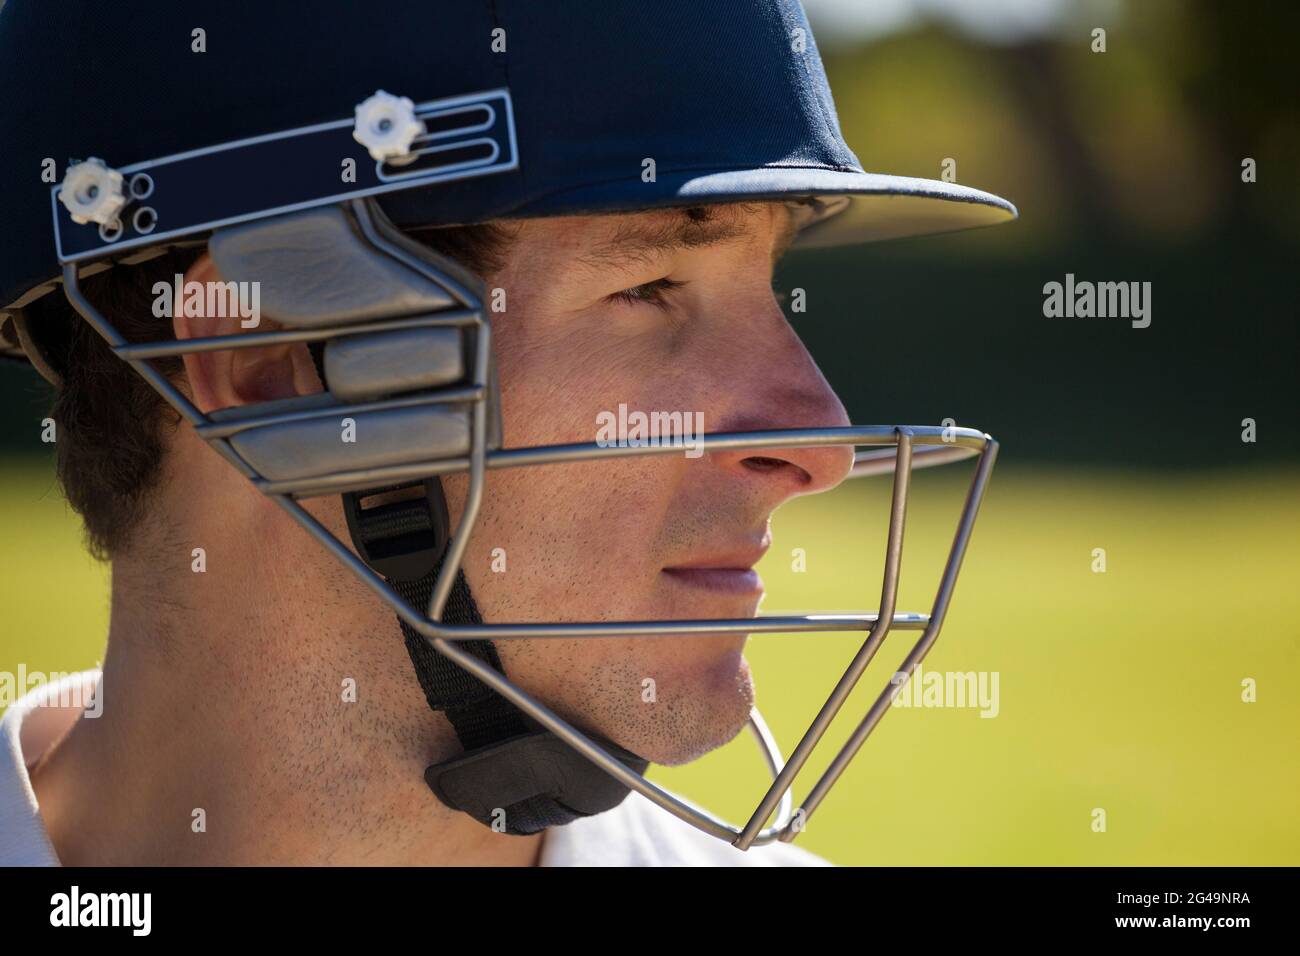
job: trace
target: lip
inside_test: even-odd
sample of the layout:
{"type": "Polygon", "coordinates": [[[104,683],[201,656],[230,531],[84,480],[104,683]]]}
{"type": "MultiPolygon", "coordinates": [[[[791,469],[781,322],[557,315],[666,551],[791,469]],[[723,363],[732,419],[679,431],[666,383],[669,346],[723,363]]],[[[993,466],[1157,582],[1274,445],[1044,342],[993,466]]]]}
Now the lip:
{"type": "Polygon", "coordinates": [[[754,596],[763,594],[764,587],[761,577],[753,568],[767,551],[769,545],[765,540],[761,545],[701,557],[679,565],[664,568],[663,573],[676,581],[695,588],[724,594],[754,596]]]}
{"type": "Polygon", "coordinates": [[[693,568],[664,568],[663,573],[676,581],[695,588],[723,594],[746,596],[756,596],[764,593],[764,586],[761,578],[757,572],[751,568],[693,568]]]}

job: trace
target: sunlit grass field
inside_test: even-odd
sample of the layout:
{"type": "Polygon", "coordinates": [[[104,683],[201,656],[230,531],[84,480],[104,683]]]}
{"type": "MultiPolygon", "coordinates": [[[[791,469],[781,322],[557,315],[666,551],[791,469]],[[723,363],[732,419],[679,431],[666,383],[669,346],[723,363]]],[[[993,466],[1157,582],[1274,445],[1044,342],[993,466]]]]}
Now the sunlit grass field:
{"type": "MultiPolygon", "coordinates": [[[[1300,472],[1193,475],[1033,470],[1003,464],[994,475],[943,635],[924,666],[930,670],[999,672],[999,713],[985,720],[976,709],[894,709],[811,822],[799,843],[840,864],[1076,864],[1081,865],[1300,864],[1300,472]],[[1256,681],[1258,701],[1242,702],[1242,681],[1256,681]],[[1106,573],[1093,573],[1094,548],[1106,549],[1106,573]],[[1096,808],[1106,811],[1106,832],[1092,829],[1096,808]]],[[[101,658],[107,618],[107,574],[81,550],[78,527],[45,466],[0,464],[0,669],[72,670],[92,666],[101,658]]],[[[868,478],[818,498],[795,501],[775,516],[773,549],[760,567],[769,588],[765,611],[869,609],[879,601],[888,481],[868,478]],[[791,550],[806,552],[806,572],[792,571],[791,550]]],[[[763,713],[786,751],[791,748],[858,645],[853,635],[755,637],[750,654],[763,713]]],[[[964,493],[958,465],[916,476],[907,529],[899,609],[928,611],[964,493]]],[[[655,779],[734,821],[747,818],[765,785],[759,754],[747,736],[689,768],[652,771],[655,779]]],[[[915,631],[892,634],[809,769],[808,784],[904,656],[915,631]]]]}

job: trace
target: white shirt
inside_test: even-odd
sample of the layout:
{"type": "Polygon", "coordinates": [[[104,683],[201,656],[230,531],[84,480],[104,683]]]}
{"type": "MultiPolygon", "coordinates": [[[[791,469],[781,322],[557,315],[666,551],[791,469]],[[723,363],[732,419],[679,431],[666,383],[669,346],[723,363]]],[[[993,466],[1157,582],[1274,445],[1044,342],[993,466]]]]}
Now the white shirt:
{"type": "MultiPolygon", "coordinates": [[[[539,865],[546,866],[821,866],[830,864],[800,848],[780,843],[741,852],[665,812],[637,793],[631,793],[617,808],[546,831],[539,865]]],[[[47,706],[51,700],[89,701],[90,693],[75,694],[71,689],[78,684],[87,691],[98,683],[99,671],[88,671],[33,690],[11,706],[0,720],[0,866],[60,866],[42,818],[28,772],[52,744],[62,737],[83,712],[83,706],[47,706]]]]}

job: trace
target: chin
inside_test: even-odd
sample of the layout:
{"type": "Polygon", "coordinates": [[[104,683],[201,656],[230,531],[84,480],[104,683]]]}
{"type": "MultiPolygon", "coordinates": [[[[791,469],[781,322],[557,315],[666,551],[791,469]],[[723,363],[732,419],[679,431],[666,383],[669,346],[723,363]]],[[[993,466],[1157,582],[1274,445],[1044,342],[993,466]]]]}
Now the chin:
{"type": "MultiPolygon", "coordinates": [[[[671,766],[689,763],[722,746],[737,736],[746,727],[754,701],[754,694],[749,665],[735,639],[730,636],[715,639],[733,645],[722,653],[713,655],[707,664],[677,670],[674,679],[666,685],[660,680],[658,700],[649,711],[632,715],[613,737],[619,744],[656,764],[671,766]]],[[[692,640],[697,647],[709,638],[675,638],[668,641],[692,640]]]]}

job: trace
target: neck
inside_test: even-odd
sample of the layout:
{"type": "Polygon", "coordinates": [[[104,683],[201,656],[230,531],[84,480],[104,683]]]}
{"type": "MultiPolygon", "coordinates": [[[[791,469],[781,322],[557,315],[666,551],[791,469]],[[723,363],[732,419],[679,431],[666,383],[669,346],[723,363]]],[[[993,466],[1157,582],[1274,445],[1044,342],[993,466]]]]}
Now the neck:
{"type": "Polygon", "coordinates": [[[533,864],[541,848],[541,837],[514,837],[494,832],[442,805],[422,781],[424,768],[459,751],[446,719],[429,711],[415,679],[395,618],[364,587],[308,550],[317,547],[281,516],[253,546],[224,547],[220,533],[192,539],[212,541],[205,573],[194,573],[189,548],[170,547],[183,560],[160,572],[157,547],[139,564],[128,554],[114,563],[110,632],[101,685],[103,712],[98,719],[81,719],[32,774],[43,816],[61,860],[68,865],[296,865],[533,864]]]}

